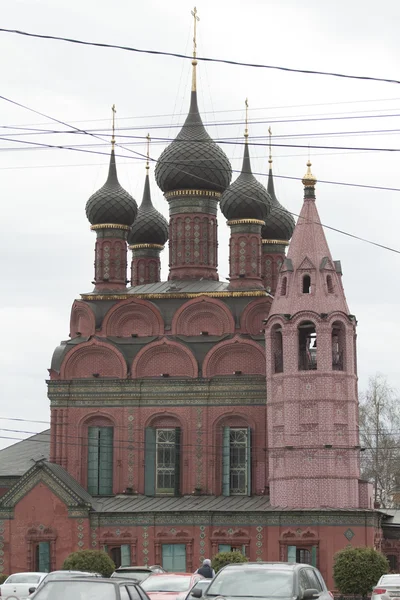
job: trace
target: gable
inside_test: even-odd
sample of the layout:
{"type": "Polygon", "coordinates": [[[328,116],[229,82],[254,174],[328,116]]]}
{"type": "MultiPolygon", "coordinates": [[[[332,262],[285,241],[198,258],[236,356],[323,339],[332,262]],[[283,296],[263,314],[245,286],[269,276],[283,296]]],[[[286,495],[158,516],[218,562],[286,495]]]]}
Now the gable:
{"type": "Polygon", "coordinates": [[[329,257],[325,257],[321,260],[320,267],[320,271],[325,270],[331,271],[335,271],[336,270],[334,265],[332,261],[331,261],[329,257]]]}
{"type": "MultiPolygon", "coordinates": [[[[4,496],[0,499],[0,514],[3,512],[13,512],[14,507],[32,490],[41,483],[42,483],[62,501],[69,509],[80,508],[88,510],[92,507],[91,498],[87,492],[83,488],[81,493],[79,484],[75,481],[75,486],[69,485],[68,478],[72,479],[70,475],[66,473],[66,481],[62,480],[65,478],[56,475],[46,463],[40,462],[34,466],[22,476],[12,488],[8,490],[4,496]]],[[[58,469],[64,471],[60,466],[58,469]]]]}
{"type": "Polygon", "coordinates": [[[307,270],[307,271],[311,270],[315,270],[315,267],[311,260],[307,257],[305,257],[300,265],[299,264],[298,270],[307,270]]]}

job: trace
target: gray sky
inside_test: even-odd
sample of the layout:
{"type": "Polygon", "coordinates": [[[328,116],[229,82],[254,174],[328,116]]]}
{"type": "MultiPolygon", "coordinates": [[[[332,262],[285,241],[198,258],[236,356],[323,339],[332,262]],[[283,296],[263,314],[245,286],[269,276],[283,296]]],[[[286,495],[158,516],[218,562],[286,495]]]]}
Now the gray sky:
{"type": "MultiPolygon", "coordinates": [[[[1,221],[0,250],[1,281],[0,416],[45,421],[50,417],[45,383],[53,349],[68,336],[70,308],[75,297],[92,289],[95,236],[89,230],[84,210],[88,197],[106,181],[108,160],[106,156],[66,150],[26,150],[26,141],[63,145],[84,144],[86,149],[109,153],[109,146],[85,135],[38,134],[21,129],[18,144],[0,140],[1,221]]],[[[190,62],[180,59],[81,46],[0,33],[1,95],[82,129],[94,129],[109,137],[113,102],[117,108],[117,125],[120,135],[141,136],[116,140],[143,154],[148,129],[154,138],[173,138],[188,109],[190,88],[190,62]]],[[[386,78],[398,78],[400,4],[395,0],[341,0],[322,2],[318,0],[199,0],[198,54],[241,61],[386,78]]],[[[371,148],[400,148],[400,85],[205,63],[198,64],[199,107],[213,139],[242,140],[245,97],[250,101],[250,136],[264,143],[271,123],[276,143],[371,148]]],[[[152,0],[1,0],[1,27],[172,52],[191,53],[192,2],[152,0]]],[[[331,231],[326,232],[333,258],[342,260],[345,290],[351,311],[357,316],[360,389],[365,388],[369,376],[380,370],[394,386],[400,388],[397,351],[400,344],[399,279],[400,256],[331,231]]],[[[399,192],[318,183],[316,200],[323,223],[400,250],[398,231],[400,219],[399,192]]],[[[399,188],[399,153],[311,149],[312,170],[319,180],[399,188]]],[[[60,131],[66,128],[0,99],[1,137],[18,132],[3,126],[35,127],[60,131]]],[[[119,149],[118,170],[120,182],[141,203],[145,164],[131,152],[119,149]]],[[[307,166],[308,148],[274,147],[274,175],[302,177],[307,166]]],[[[292,212],[298,214],[302,203],[302,182],[275,178],[277,197],[292,212]]],[[[219,241],[220,279],[228,275],[228,229],[220,216],[219,241]]],[[[267,147],[251,147],[253,171],[267,174],[267,147]]],[[[46,426],[38,423],[0,420],[0,427],[35,432],[46,426]]],[[[223,145],[235,169],[240,168],[242,145],[223,145]]],[[[152,192],[154,205],[167,216],[167,204],[153,179],[152,192]]],[[[0,432],[0,448],[11,443],[4,436],[22,438],[24,433],[0,432]]],[[[155,140],[150,153],[156,159],[165,145],[155,140]]],[[[166,276],[167,255],[164,251],[163,272],[166,276]]]]}

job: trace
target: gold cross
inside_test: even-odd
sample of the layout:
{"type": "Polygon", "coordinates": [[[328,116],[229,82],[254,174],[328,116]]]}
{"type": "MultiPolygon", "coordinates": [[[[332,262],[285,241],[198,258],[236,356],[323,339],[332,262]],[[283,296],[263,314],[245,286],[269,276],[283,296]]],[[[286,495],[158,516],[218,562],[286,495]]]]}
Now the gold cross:
{"type": "Polygon", "coordinates": [[[114,147],[115,144],[115,120],[116,108],[114,103],[112,106],[112,138],[111,142],[114,147]]]}
{"type": "Polygon", "coordinates": [[[150,135],[148,132],[147,137],[147,154],[146,169],[149,170],[149,166],[150,150],[150,143],[151,137],[150,139],[150,135]]]}
{"type": "Polygon", "coordinates": [[[197,15],[197,9],[195,6],[194,8],[191,12],[192,17],[193,15],[194,21],[194,30],[193,45],[194,43],[193,50],[193,55],[194,59],[196,57],[197,41],[197,24],[200,20],[198,16],[197,15]]]}
{"type": "Polygon", "coordinates": [[[246,97],[245,102],[245,131],[244,135],[247,139],[248,135],[248,100],[246,97]]]}

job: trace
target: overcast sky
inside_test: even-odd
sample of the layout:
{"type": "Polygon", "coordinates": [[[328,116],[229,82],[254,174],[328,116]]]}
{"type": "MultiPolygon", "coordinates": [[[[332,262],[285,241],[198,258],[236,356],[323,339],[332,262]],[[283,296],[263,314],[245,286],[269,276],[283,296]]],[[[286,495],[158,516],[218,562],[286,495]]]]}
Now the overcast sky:
{"type": "MultiPolygon", "coordinates": [[[[27,433],[7,432],[5,428],[35,433],[47,425],[33,422],[50,420],[45,381],[53,350],[68,335],[70,310],[73,300],[92,288],[95,234],[91,233],[84,211],[87,198],[106,181],[108,160],[108,145],[86,135],[33,132],[19,127],[62,132],[67,128],[0,99],[0,195],[1,209],[0,262],[1,274],[0,417],[27,419],[23,421],[0,420],[0,448],[14,442],[4,437],[25,438],[27,433]],[[56,145],[78,145],[92,153],[58,149],[27,149],[26,141],[56,145]]],[[[216,139],[242,143],[245,97],[250,103],[250,142],[266,143],[270,124],[274,135],[274,154],[275,189],[282,204],[297,215],[301,209],[303,190],[301,182],[283,177],[301,178],[305,171],[309,144],[314,176],[329,183],[317,184],[317,201],[322,223],[399,250],[400,192],[340,185],[336,183],[399,188],[399,152],[317,149],[311,146],[384,149],[400,149],[400,85],[207,63],[198,64],[199,107],[210,134],[216,139]],[[286,146],[303,144],[306,148],[286,146]]],[[[132,151],[143,153],[148,130],[154,139],[150,155],[157,159],[167,140],[174,138],[189,106],[191,62],[176,58],[81,46],[0,32],[1,95],[86,131],[91,129],[109,141],[112,103],[117,104],[118,141],[128,149],[117,148],[119,182],[140,202],[145,174],[144,163],[132,151]]],[[[400,4],[397,0],[327,0],[199,0],[198,55],[301,69],[398,79],[400,4]]],[[[79,0],[1,0],[1,27],[175,53],[191,53],[192,3],[185,0],[79,0]]],[[[400,255],[328,230],[326,234],[334,258],[342,261],[345,289],[350,309],[358,318],[358,351],[360,388],[365,389],[369,375],[382,371],[396,388],[400,388],[398,361],[400,313],[398,309],[400,255]]],[[[228,276],[228,230],[220,214],[219,241],[220,279],[228,276]]],[[[266,184],[268,148],[261,145],[251,147],[253,169],[266,184]]],[[[235,169],[240,168],[242,145],[222,144],[235,169]]],[[[152,179],[152,195],[155,206],[167,216],[167,203],[152,179]]],[[[165,278],[168,253],[164,251],[163,274],[165,278]]]]}

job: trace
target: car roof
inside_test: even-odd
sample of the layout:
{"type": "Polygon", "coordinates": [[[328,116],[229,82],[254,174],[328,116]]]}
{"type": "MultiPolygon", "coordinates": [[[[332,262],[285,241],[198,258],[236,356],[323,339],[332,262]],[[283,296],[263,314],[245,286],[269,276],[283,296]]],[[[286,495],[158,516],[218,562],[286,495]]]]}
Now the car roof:
{"type": "Polygon", "coordinates": [[[14,573],[11,573],[8,577],[14,576],[17,575],[33,575],[38,576],[45,575],[49,574],[46,572],[18,572],[14,573]]]}
{"type": "Polygon", "coordinates": [[[106,582],[115,585],[123,583],[128,583],[133,584],[132,580],[125,579],[121,578],[116,578],[114,579],[102,577],[89,577],[84,575],[80,577],[74,577],[73,579],[66,577],[57,579],[50,583],[63,583],[67,582],[72,583],[80,582],[101,583],[106,582]]]}
{"type": "Polygon", "coordinates": [[[230,564],[224,567],[224,570],[227,569],[231,570],[237,568],[251,568],[283,570],[292,571],[297,570],[302,567],[315,568],[308,564],[298,563],[276,562],[244,562],[242,563],[236,563],[230,564]]]}
{"type": "Polygon", "coordinates": [[[155,567],[141,566],[128,566],[124,567],[117,567],[119,568],[115,569],[115,572],[128,571],[134,571],[143,570],[147,571],[152,572],[152,568],[154,568],[155,567]]]}
{"type": "Polygon", "coordinates": [[[195,574],[191,573],[176,572],[158,573],[154,573],[154,571],[151,575],[152,579],[153,577],[164,576],[162,577],[169,576],[192,576],[195,574]]]}

